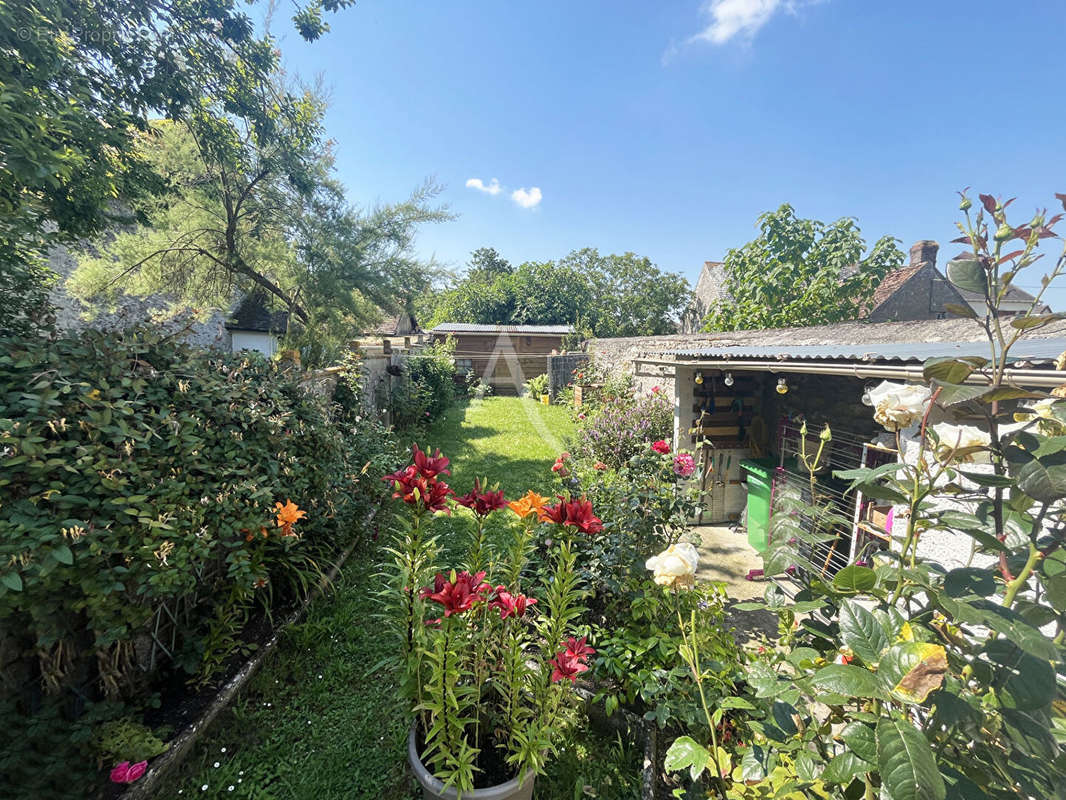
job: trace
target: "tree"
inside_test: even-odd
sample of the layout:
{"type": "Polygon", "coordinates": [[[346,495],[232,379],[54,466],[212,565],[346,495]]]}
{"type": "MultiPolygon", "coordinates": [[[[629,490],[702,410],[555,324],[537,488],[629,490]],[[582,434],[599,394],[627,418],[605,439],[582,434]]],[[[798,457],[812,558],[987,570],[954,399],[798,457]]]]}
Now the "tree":
{"type": "Polygon", "coordinates": [[[139,140],[146,159],[171,187],[165,195],[142,198],[134,207],[150,224],[120,230],[81,259],[69,285],[74,293],[86,299],[108,298],[120,290],[135,294],[168,293],[180,307],[229,307],[237,293],[261,292],[288,311],[302,331],[295,341],[324,338],[341,343],[378,308],[397,310],[426,283],[423,267],[410,254],[418,224],[447,218],[447,212],[427,206],[437,188],[427,184],[407,202],[361,213],[347,205],[342,189],[331,176],[332,156],[320,143],[321,104],[307,94],[282,114],[270,132],[258,132],[242,119],[195,115],[186,123],[161,122],[139,140]]]}
{"type": "Polygon", "coordinates": [[[467,276],[471,278],[483,278],[491,280],[504,275],[508,275],[514,272],[513,266],[492,247],[483,247],[473,251],[471,255],[467,276]]]}
{"type": "MultiPolygon", "coordinates": [[[[111,0],[101,3],[37,0],[0,3],[0,166],[0,271],[19,274],[18,286],[45,276],[40,257],[50,246],[92,236],[118,223],[144,222],[125,201],[162,191],[166,186],[135,144],[148,130],[153,115],[181,121],[195,114],[243,116],[258,132],[268,132],[277,121],[273,104],[262,101],[271,94],[280,56],[270,36],[256,37],[253,22],[230,2],[173,3],[162,0],[111,0]]],[[[349,5],[351,0],[314,0],[297,8],[293,21],[305,39],[314,40],[327,29],[321,14],[349,5]]]]}
{"type": "Polygon", "coordinates": [[[816,220],[798,218],[790,205],[786,204],[759,217],[760,236],[742,247],[728,251],[724,263],[731,300],[711,306],[705,319],[704,329],[710,331],[817,325],[857,319],[869,304],[876,288],[887,274],[902,265],[904,256],[893,237],[882,236],[865,257],[866,244],[854,219],[843,218],[829,225],[816,220]]]}
{"type": "Polygon", "coordinates": [[[649,260],[631,253],[603,256],[592,247],[574,251],[559,261],[526,262],[513,269],[488,247],[474,252],[467,275],[453,287],[442,292],[431,308],[433,322],[472,322],[490,324],[579,324],[601,337],[665,334],[676,329],[678,316],[688,301],[690,293],[688,283],[682,276],[662,271],[649,260]]]}
{"type": "Polygon", "coordinates": [[[650,259],[628,252],[621,255],[601,256],[596,249],[587,248],[571,253],[559,262],[560,266],[585,275],[590,285],[591,306],[586,313],[598,337],[648,336],[675,332],[680,317],[691,296],[691,288],[683,276],[661,270],[650,259]]]}

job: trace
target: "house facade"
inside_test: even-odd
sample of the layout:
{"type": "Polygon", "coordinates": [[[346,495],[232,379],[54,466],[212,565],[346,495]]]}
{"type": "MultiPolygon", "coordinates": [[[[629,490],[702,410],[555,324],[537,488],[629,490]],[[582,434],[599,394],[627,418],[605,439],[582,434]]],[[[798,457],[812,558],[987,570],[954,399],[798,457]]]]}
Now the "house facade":
{"type": "Polygon", "coordinates": [[[470,372],[492,387],[497,393],[518,394],[526,380],[548,372],[548,356],[561,351],[564,337],[574,333],[573,327],[568,325],[498,325],[455,323],[444,323],[428,331],[431,341],[438,342],[453,337],[456,345],[454,354],[457,376],[464,376],[470,372]]]}

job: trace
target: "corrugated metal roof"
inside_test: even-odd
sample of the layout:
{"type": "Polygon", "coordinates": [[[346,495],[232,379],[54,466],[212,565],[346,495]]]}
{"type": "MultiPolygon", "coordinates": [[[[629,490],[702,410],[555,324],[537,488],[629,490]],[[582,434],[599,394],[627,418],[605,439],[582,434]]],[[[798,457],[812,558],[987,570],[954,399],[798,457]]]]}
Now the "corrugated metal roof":
{"type": "Polygon", "coordinates": [[[574,329],[569,325],[499,325],[468,323],[444,323],[434,327],[429,333],[501,333],[531,335],[535,334],[556,335],[563,335],[573,333],[574,329]]]}
{"type": "MultiPolygon", "coordinates": [[[[962,342],[925,342],[812,345],[739,346],[667,351],[662,354],[693,358],[719,359],[808,360],[889,361],[913,361],[922,362],[929,358],[955,356],[989,356],[990,348],[988,342],[966,341],[962,342]]],[[[1066,351],[1066,338],[1024,339],[1012,347],[1010,353],[1010,361],[1052,361],[1066,351]]]]}

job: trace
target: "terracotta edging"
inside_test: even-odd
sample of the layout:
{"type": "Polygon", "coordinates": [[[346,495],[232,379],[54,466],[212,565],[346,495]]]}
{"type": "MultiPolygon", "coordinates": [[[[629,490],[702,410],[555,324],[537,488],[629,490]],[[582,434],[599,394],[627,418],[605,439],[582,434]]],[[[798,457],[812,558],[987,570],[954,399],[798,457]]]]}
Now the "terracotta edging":
{"type": "MultiPolygon", "coordinates": [[[[361,540],[357,539],[342,553],[340,558],[296,610],[275,629],[271,636],[230,680],[225,683],[197,720],[186,727],[168,743],[167,750],[153,761],[141,779],[120,796],[119,800],[146,800],[151,797],[164,777],[181,763],[196,742],[220,713],[254,674],[279,643],[281,632],[301,619],[311,603],[318,598],[327,587],[331,586],[343,566],[361,540]]],[[[376,515],[376,508],[364,520],[364,525],[369,524],[376,515]]]]}

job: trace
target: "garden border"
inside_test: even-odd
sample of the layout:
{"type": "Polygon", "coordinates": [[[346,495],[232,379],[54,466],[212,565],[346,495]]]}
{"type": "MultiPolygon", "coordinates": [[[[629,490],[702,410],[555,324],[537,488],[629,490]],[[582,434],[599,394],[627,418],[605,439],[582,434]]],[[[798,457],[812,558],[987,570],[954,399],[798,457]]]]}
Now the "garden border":
{"type": "MultiPolygon", "coordinates": [[[[320,597],[325,590],[332,585],[347,560],[361,542],[357,537],[298,608],[274,630],[270,637],[242,667],[220,689],[198,718],[167,743],[167,750],[156,759],[141,779],[119,796],[119,800],[146,800],[154,795],[154,791],[165,777],[182,762],[193,746],[214,720],[258,670],[280,642],[280,634],[303,617],[311,603],[320,597]]],[[[380,506],[371,511],[363,521],[363,526],[369,525],[380,511],[380,506]]]]}

